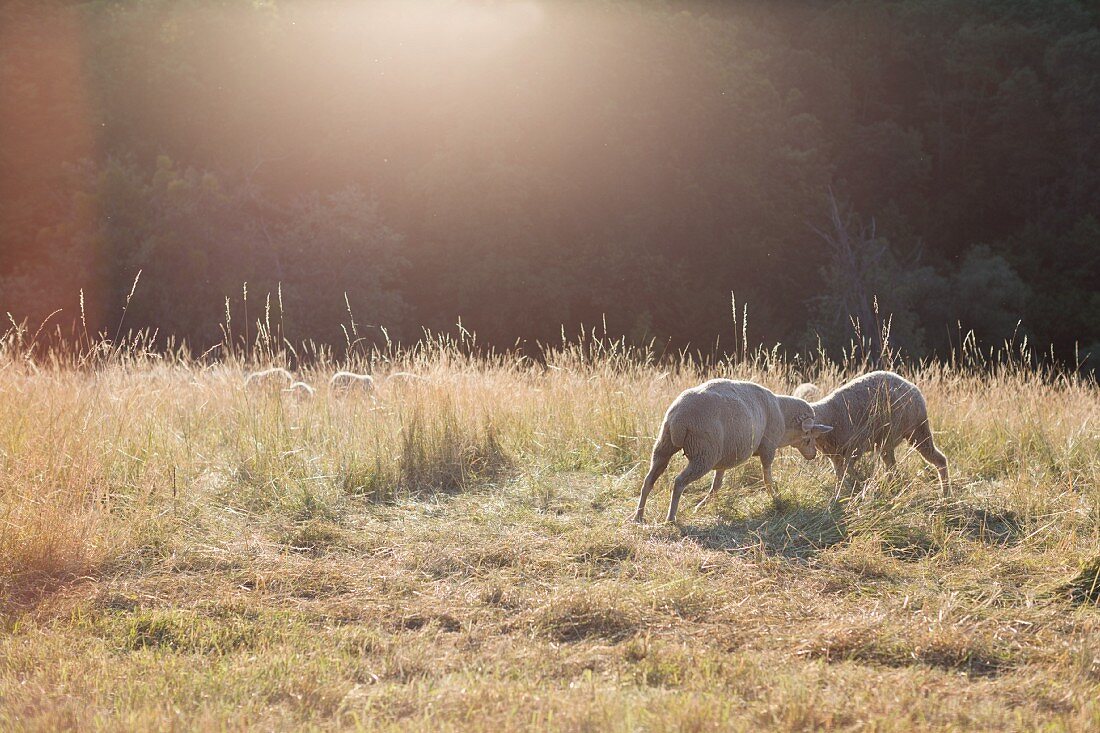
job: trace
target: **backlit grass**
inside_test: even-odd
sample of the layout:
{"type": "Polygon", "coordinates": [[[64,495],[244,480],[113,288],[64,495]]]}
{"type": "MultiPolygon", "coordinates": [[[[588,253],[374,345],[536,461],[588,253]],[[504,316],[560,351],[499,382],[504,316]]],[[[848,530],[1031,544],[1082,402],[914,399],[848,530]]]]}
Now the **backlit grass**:
{"type": "MultiPolygon", "coordinates": [[[[686,499],[678,526],[661,524],[678,458],[651,498],[646,526],[629,523],[655,431],[667,404],[684,388],[716,375],[752,379],[782,392],[811,377],[827,390],[851,375],[841,368],[786,363],[767,356],[703,367],[663,364],[639,352],[581,344],[550,351],[545,364],[510,356],[477,356],[444,341],[351,363],[379,380],[377,393],[301,400],[240,386],[253,363],[238,356],[207,362],[130,350],[85,360],[59,353],[34,357],[9,338],[0,360],[0,729],[522,729],[607,730],[914,729],[1095,729],[1100,726],[1100,613],[1089,573],[1100,550],[1100,391],[1092,381],[1011,367],[931,367],[906,372],[925,392],[937,441],[951,462],[956,493],[942,502],[934,476],[915,455],[899,455],[899,475],[889,480],[868,460],[853,495],[833,506],[830,465],[785,452],[775,468],[783,500],[774,506],[762,488],[758,463],[731,472],[719,497],[697,512],[692,508],[709,484],[701,480],[686,499]],[[425,378],[384,381],[395,370],[425,378]]],[[[322,358],[300,376],[320,387],[334,367],[322,358]]]]}

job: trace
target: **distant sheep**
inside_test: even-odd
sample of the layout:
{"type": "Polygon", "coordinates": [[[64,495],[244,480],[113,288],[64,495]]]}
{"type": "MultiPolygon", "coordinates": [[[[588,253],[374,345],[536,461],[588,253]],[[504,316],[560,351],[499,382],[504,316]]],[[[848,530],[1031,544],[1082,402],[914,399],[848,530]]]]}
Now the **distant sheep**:
{"type": "Polygon", "coordinates": [[[305,382],[299,381],[295,381],[287,388],[283,392],[300,400],[304,400],[313,398],[315,394],[314,388],[305,382]]]}
{"type": "Polygon", "coordinates": [[[375,386],[373,378],[365,374],[359,374],[347,371],[339,371],[332,376],[329,382],[330,391],[338,395],[343,395],[353,390],[357,390],[365,392],[372,392],[375,386]]]}
{"type": "Polygon", "coordinates": [[[244,386],[251,389],[264,388],[285,387],[294,383],[296,378],[287,370],[281,367],[274,367],[249,374],[244,381],[244,386]]]}
{"type": "Polygon", "coordinates": [[[802,383],[792,392],[792,396],[810,402],[814,401],[820,398],[822,394],[821,390],[814,384],[810,383],[802,383]]]}
{"type": "Polygon", "coordinates": [[[917,386],[892,372],[877,371],[866,374],[843,385],[822,399],[811,404],[818,419],[833,426],[834,430],[817,438],[817,447],[831,459],[836,476],[838,495],[843,483],[844,477],[861,454],[872,449],[878,450],[888,470],[892,471],[897,463],[893,451],[902,440],[907,440],[929,464],[937,469],[942,490],[945,494],[950,488],[947,458],[935,447],[928,419],[926,401],[917,386]]]}
{"type": "Polygon", "coordinates": [[[387,378],[387,382],[415,383],[431,381],[428,378],[409,372],[398,371],[390,374],[387,378]]]}
{"type": "Polygon", "coordinates": [[[712,470],[716,471],[711,487],[702,504],[720,488],[725,470],[737,466],[756,454],[761,461],[765,486],[774,499],[778,497],[771,474],[772,461],[778,448],[794,444],[809,459],[815,456],[815,439],[831,430],[830,426],[817,423],[813,408],[801,399],[776,395],[762,386],[749,382],[715,379],[683,392],[667,410],[652,455],[650,470],[644,480],[634,521],[642,523],[647,498],[656,480],[664,473],[672,456],[683,449],[689,464],[675,479],[667,520],[674,521],[681,496],[686,486],[712,470]]]}

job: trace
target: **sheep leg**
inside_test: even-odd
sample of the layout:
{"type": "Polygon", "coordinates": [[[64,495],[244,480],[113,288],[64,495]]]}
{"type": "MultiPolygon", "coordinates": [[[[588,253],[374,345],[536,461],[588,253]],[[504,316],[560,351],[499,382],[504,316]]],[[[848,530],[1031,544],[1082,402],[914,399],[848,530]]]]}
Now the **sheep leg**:
{"type": "Polygon", "coordinates": [[[892,477],[896,470],[895,445],[883,445],[880,451],[881,456],[888,475],[892,477]]]}
{"type": "Polygon", "coordinates": [[[928,464],[936,468],[938,473],[942,492],[946,497],[950,492],[950,486],[948,464],[946,456],[935,447],[930,427],[926,420],[914,429],[909,437],[909,441],[928,464]]]}
{"type": "Polygon", "coordinates": [[[778,504],[780,500],[779,494],[772,477],[771,468],[774,457],[774,451],[761,451],[760,456],[764,484],[774,503],[778,504]]]}
{"type": "Polygon", "coordinates": [[[668,522],[674,522],[679,502],[684,489],[690,484],[700,478],[713,468],[713,463],[700,461],[689,458],[689,463],[674,481],[674,486],[667,519],[668,522]]]}
{"type": "Polygon", "coordinates": [[[695,507],[696,511],[698,509],[708,502],[717,492],[721,487],[725,471],[722,468],[715,471],[711,487],[707,493],[699,503],[695,507]]]}
{"type": "Polygon", "coordinates": [[[656,481],[665,471],[676,450],[670,443],[666,445],[663,441],[659,441],[652,453],[650,469],[643,482],[637,510],[634,518],[635,522],[640,523],[644,522],[644,512],[646,501],[656,481]]]}
{"type": "Polygon", "coordinates": [[[844,458],[840,456],[830,456],[836,477],[836,489],[834,498],[834,502],[839,500],[844,484],[844,480],[849,470],[852,460],[849,458],[844,458]]]}

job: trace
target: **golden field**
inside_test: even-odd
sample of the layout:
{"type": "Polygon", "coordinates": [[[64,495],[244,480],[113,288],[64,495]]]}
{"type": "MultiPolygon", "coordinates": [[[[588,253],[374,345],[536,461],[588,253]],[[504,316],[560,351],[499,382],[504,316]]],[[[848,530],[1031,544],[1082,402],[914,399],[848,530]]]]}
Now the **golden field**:
{"type": "Polygon", "coordinates": [[[644,527],[630,522],[653,437],[667,404],[683,389],[713,376],[751,379],[784,393],[808,377],[828,390],[852,374],[839,366],[784,361],[768,353],[701,366],[592,342],[547,349],[545,362],[507,355],[480,355],[441,339],[340,364],[375,374],[375,394],[330,395],[323,385],[336,366],[321,358],[299,376],[319,388],[313,400],[241,387],[246,374],[277,356],[199,360],[132,349],[30,355],[9,338],[0,366],[0,730],[310,730],[739,730],[1100,729],[1100,611],[1090,590],[1070,583],[1100,552],[1100,387],[1087,379],[1009,365],[900,367],[926,394],[937,443],[952,463],[954,493],[942,501],[934,474],[912,451],[899,455],[899,474],[888,479],[869,458],[851,493],[832,505],[832,468],[785,450],[774,471],[783,499],[775,506],[763,490],[758,462],[730,472],[718,500],[695,511],[707,479],[688,490],[677,525],[661,524],[679,456],[653,493],[644,527]],[[384,379],[401,370],[422,379],[384,379]]]}

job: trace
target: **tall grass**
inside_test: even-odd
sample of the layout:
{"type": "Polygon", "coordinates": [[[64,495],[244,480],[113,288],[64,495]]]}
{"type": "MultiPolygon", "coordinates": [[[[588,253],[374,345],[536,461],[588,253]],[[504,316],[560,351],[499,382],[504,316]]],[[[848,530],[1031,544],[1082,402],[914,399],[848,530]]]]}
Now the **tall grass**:
{"type": "MultiPolygon", "coordinates": [[[[290,511],[295,517],[336,512],[348,498],[387,502],[483,487],[501,481],[515,461],[544,470],[621,474],[644,463],[663,409],[680,390],[716,375],[753,380],[782,393],[810,377],[827,391],[855,373],[863,365],[788,361],[763,348],[724,360],[665,355],[587,333],[542,348],[538,357],[480,349],[473,334],[433,335],[402,351],[391,344],[356,355],[337,366],[329,352],[311,347],[303,377],[320,385],[336,366],[375,373],[380,387],[374,396],[339,400],[322,390],[314,401],[296,403],[279,392],[251,393],[241,388],[248,371],[275,363],[303,362],[303,354],[274,350],[268,327],[261,323],[259,340],[248,348],[225,348],[220,359],[191,357],[185,348],[155,349],[148,334],[132,335],[127,343],[57,341],[44,350],[17,328],[0,341],[0,518],[0,577],[7,588],[42,586],[91,574],[149,534],[147,524],[182,504],[215,499],[245,511],[290,511]],[[423,377],[413,382],[384,379],[397,370],[423,377]]],[[[1037,370],[1014,353],[993,353],[982,363],[969,351],[954,365],[920,364],[907,371],[927,395],[937,434],[967,484],[977,493],[994,484],[1015,486],[1023,517],[1044,516],[1078,496],[1089,501],[1095,521],[1100,460],[1098,388],[1080,373],[1037,370]],[[1041,495],[1028,493],[1035,480],[1049,482],[1041,495]]]]}
{"type": "MultiPolygon", "coordinates": [[[[353,347],[343,360],[324,348],[279,346],[269,325],[257,334],[199,357],[141,334],[126,339],[40,339],[16,329],[0,340],[0,612],[12,637],[0,641],[0,687],[44,728],[59,722],[52,705],[87,723],[43,681],[66,655],[47,640],[56,631],[77,645],[81,665],[124,653],[116,687],[71,693],[97,704],[142,686],[141,674],[191,685],[172,703],[188,711],[182,719],[129,697],[130,727],[240,723],[233,710],[254,710],[222,674],[233,674],[296,713],[275,727],[354,725],[358,719],[437,728],[431,709],[450,710],[473,727],[722,727],[750,708],[760,727],[840,727],[855,720],[808,681],[839,662],[892,670],[917,665],[905,685],[923,685],[930,670],[1005,681],[989,699],[1012,700],[1015,669],[1072,691],[1061,706],[1070,727],[1099,719],[1087,702],[1100,677],[1087,645],[1099,627],[1065,616],[1095,602],[1091,581],[1070,582],[1100,551],[1100,387],[1077,373],[1035,367],[1018,349],[947,364],[894,364],[925,393],[937,441],[952,462],[956,494],[945,505],[921,460],[900,460],[900,476],[887,480],[869,460],[853,495],[832,506],[829,467],[784,453],[775,471],[785,501],[770,505],[753,464],[732,472],[720,497],[706,509],[685,511],[680,527],[633,528],[628,521],[660,417],[680,390],[716,375],[756,381],[783,393],[809,378],[828,391],[867,365],[781,357],[777,350],[743,350],[732,358],[662,352],[588,333],[528,353],[485,350],[468,331],[426,337],[411,346],[353,347]],[[312,401],[242,388],[249,370],[284,363],[321,389],[312,401]],[[337,367],[374,374],[374,394],[331,395],[322,386],[337,367]],[[270,661],[263,680],[239,671],[245,657],[270,661]],[[31,618],[57,618],[23,647],[31,618]],[[632,698],[649,700],[641,723],[628,712],[632,698]],[[333,650],[320,653],[313,637],[320,623],[333,650]],[[169,666],[142,674],[144,653],[169,666]],[[706,697],[714,685],[737,704],[706,697]],[[463,652],[447,634],[467,634],[463,652]],[[209,694],[222,707],[197,706],[209,694]],[[386,379],[400,371],[421,379],[386,379]],[[30,677],[44,688],[18,687],[30,677]]],[[[869,720],[890,719],[874,700],[859,698],[869,720]]],[[[993,706],[973,720],[1004,723],[993,706]]],[[[1044,720],[1038,701],[1025,720],[1044,720]]]]}

